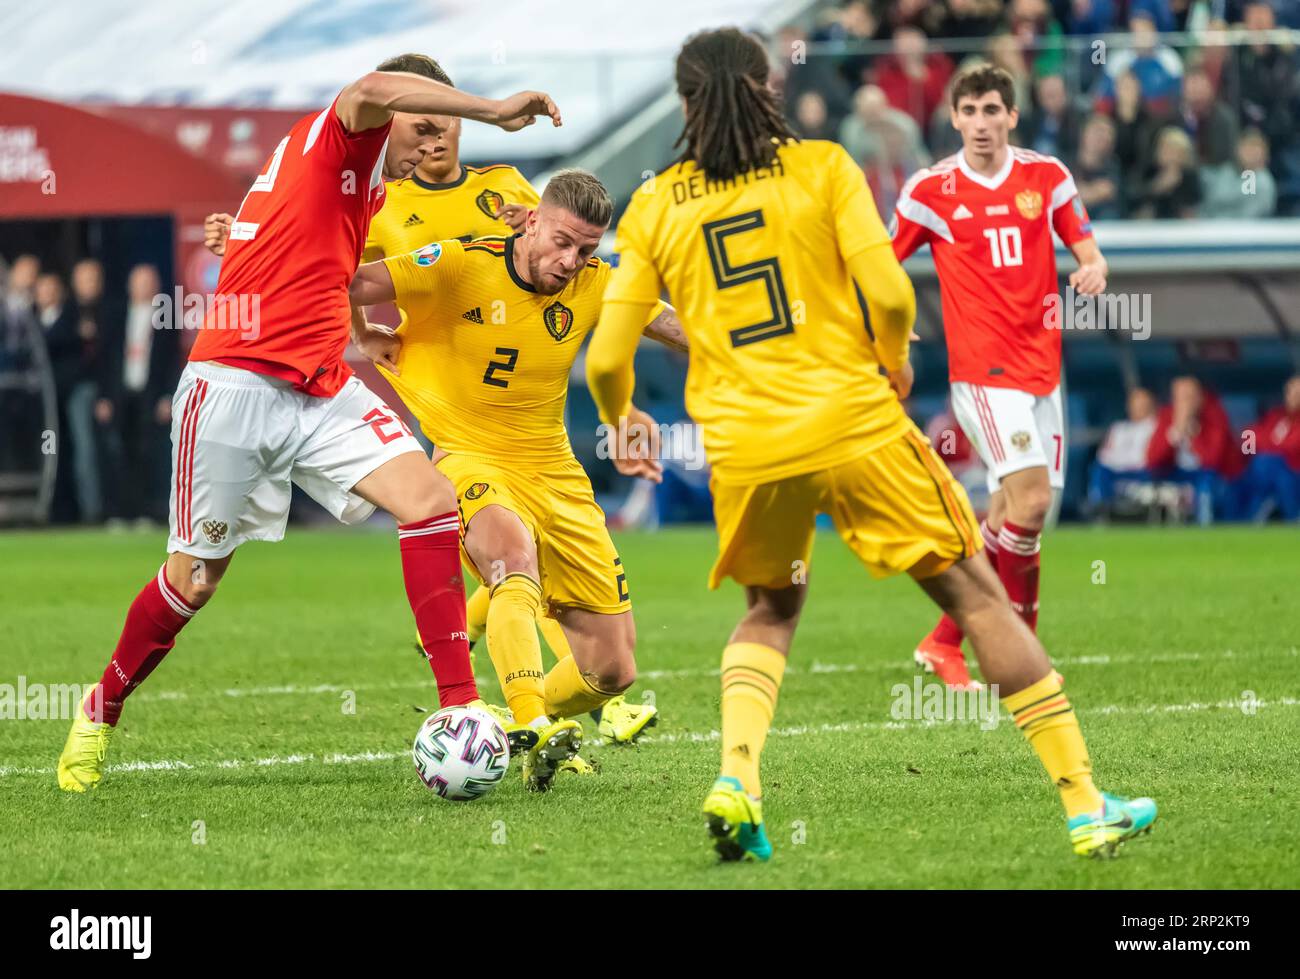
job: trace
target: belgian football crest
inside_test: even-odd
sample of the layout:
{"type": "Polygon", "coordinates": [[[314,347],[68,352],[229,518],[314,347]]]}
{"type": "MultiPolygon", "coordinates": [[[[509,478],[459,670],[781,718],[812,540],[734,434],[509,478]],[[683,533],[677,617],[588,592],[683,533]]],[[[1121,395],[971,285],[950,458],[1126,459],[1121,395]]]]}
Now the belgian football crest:
{"type": "Polygon", "coordinates": [[[546,307],[543,313],[543,318],[548,331],[556,341],[563,341],[570,332],[574,319],[574,314],[568,307],[557,301],[546,307]]]}
{"type": "Polygon", "coordinates": [[[469,487],[465,494],[466,498],[470,500],[476,500],[482,496],[489,488],[489,484],[482,482],[476,482],[469,487]]]}
{"type": "Polygon", "coordinates": [[[498,217],[505,203],[502,195],[490,189],[484,189],[476,198],[475,202],[479,209],[489,217],[494,218],[498,217]]]}
{"type": "Polygon", "coordinates": [[[1036,191],[1026,190],[1015,194],[1015,204],[1022,217],[1028,220],[1038,218],[1042,211],[1042,195],[1036,191]]]}

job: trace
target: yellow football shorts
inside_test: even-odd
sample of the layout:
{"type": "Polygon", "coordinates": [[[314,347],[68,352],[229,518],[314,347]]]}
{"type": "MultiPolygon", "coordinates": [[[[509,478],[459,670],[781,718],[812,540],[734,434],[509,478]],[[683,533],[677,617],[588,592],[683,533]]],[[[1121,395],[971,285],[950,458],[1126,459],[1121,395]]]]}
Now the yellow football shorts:
{"type": "Polygon", "coordinates": [[[904,571],[919,579],[940,573],[959,560],[977,553],[983,542],[966,493],[915,426],[910,426],[902,436],[843,465],[766,484],[730,485],[713,481],[714,514],[719,535],[719,555],[710,575],[709,586],[714,589],[728,576],[743,585],[780,589],[799,582],[808,569],[817,513],[829,513],[842,538],[875,577],[885,577],[904,571]]]}
{"type": "MultiPolygon", "coordinates": [[[[613,615],[631,609],[624,567],[605,525],[605,515],[596,503],[588,476],[576,460],[559,463],[544,471],[512,472],[497,462],[467,455],[448,455],[437,466],[450,479],[457,494],[463,534],[481,509],[496,504],[517,515],[531,533],[537,548],[541,588],[548,606],[572,607],[613,615]]],[[[484,579],[462,546],[463,563],[480,582],[484,579]]]]}

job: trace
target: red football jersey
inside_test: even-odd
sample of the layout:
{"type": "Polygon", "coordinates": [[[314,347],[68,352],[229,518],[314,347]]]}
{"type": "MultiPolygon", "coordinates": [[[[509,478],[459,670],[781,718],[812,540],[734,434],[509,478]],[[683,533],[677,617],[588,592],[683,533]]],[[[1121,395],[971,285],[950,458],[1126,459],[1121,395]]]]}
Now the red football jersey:
{"type": "Polygon", "coordinates": [[[893,245],[900,262],[928,241],[934,258],[940,284],[945,335],[949,354],[950,380],[1022,390],[1038,396],[1049,394],[1060,382],[1061,330],[1047,327],[1045,297],[1059,295],[1052,229],[1067,246],[1091,236],[1091,225],[1069,170],[1057,158],[1010,146],[1003,170],[989,179],[969,168],[960,152],[912,175],[896,205],[893,245]]]}
{"type": "Polygon", "coordinates": [[[351,374],[343,358],[351,334],[348,287],[358,267],[369,224],[384,201],[383,162],[390,125],[350,134],[340,121],[333,105],[298,122],[276,148],[263,172],[254,182],[235,216],[219,276],[216,301],[212,303],[190,355],[190,361],[214,360],[292,380],[305,393],[328,397],[337,393],[351,374]]]}

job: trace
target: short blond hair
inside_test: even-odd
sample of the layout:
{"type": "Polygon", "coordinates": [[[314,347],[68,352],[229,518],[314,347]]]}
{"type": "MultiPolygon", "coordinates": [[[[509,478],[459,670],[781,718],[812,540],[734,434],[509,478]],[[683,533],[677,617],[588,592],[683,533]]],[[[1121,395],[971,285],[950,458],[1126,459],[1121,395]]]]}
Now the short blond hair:
{"type": "Polygon", "coordinates": [[[549,204],[562,208],[587,223],[603,227],[608,226],[613,215],[613,202],[607,190],[594,174],[578,168],[560,170],[551,177],[541,198],[542,203],[549,204]]]}

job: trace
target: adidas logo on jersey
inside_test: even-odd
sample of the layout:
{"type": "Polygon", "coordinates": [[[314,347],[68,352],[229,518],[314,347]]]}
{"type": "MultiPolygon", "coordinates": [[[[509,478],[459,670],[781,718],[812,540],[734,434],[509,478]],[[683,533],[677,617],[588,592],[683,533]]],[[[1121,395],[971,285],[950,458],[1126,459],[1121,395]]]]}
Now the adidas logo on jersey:
{"type": "Polygon", "coordinates": [[[952,214],[954,220],[970,218],[973,216],[972,212],[963,204],[959,204],[952,214]]]}
{"type": "Polygon", "coordinates": [[[471,310],[467,311],[462,314],[462,318],[463,318],[477,324],[483,324],[484,321],[482,316],[480,307],[476,307],[471,310]]]}
{"type": "Polygon", "coordinates": [[[421,225],[424,223],[417,214],[412,213],[404,222],[403,227],[413,227],[421,225]]]}

